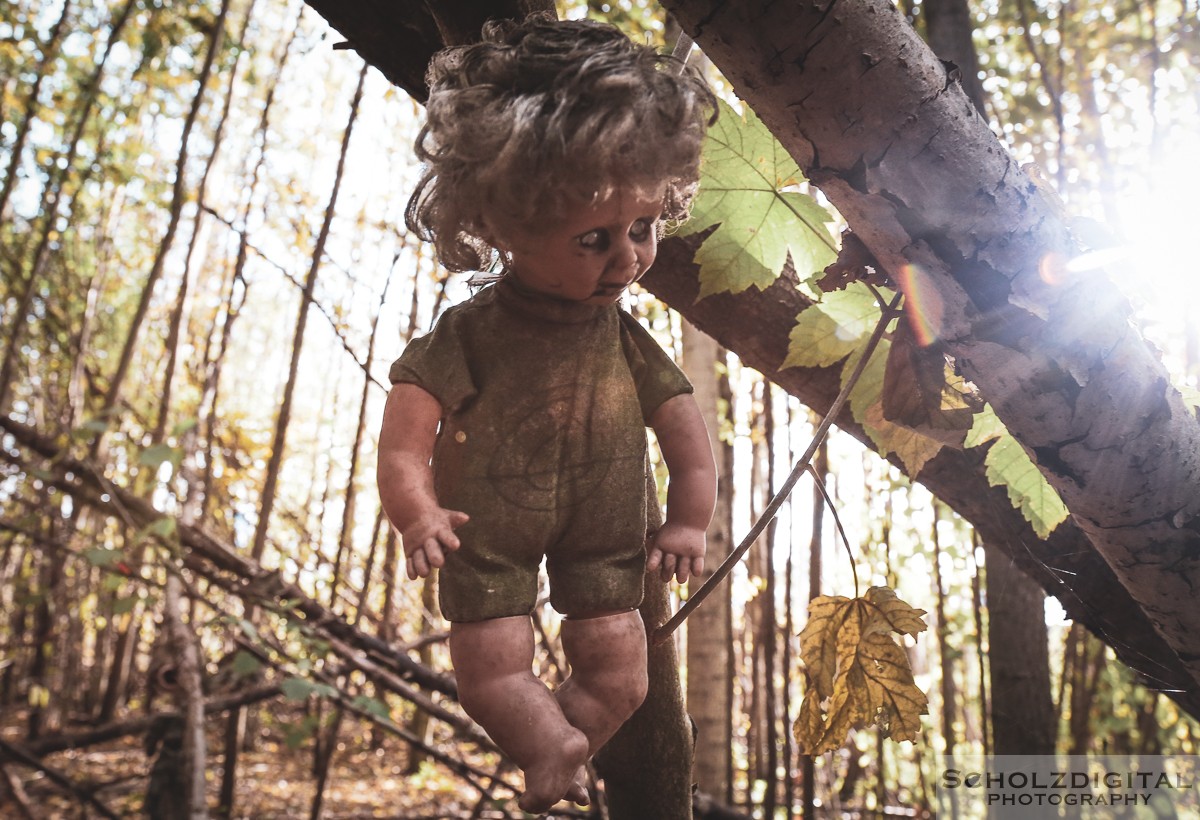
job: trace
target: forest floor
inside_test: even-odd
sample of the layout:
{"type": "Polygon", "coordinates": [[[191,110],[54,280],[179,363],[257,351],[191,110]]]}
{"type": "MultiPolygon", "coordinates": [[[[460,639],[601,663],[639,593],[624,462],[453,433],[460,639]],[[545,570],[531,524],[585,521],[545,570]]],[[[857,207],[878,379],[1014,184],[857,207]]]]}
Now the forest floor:
{"type": "MultiPolygon", "coordinates": [[[[426,762],[415,774],[407,774],[407,745],[395,738],[385,738],[380,748],[372,750],[370,737],[347,726],[333,762],[324,801],[323,820],[357,820],[361,818],[395,818],[399,820],[430,820],[471,816],[479,799],[478,793],[443,767],[426,762]]],[[[315,793],[313,741],[292,747],[284,739],[290,716],[277,714],[274,728],[262,726],[255,748],[240,755],[235,817],[253,820],[279,820],[310,817],[315,793]]],[[[71,778],[78,787],[94,789],[95,797],[119,817],[145,817],[145,799],[153,758],[146,754],[140,735],[76,750],[48,754],[43,760],[48,767],[71,778]]],[[[14,798],[9,783],[14,776],[19,782],[34,819],[49,820],[100,816],[94,809],[82,810],[83,802],[54,783],[48,775],[4,758],[0,752],[0,819],[28,817],[14,798]]],[[[220,732],[224,724],[218,720],[209,720],[208,806],[218,804],[222,770],[220,732]]],[[[0,715],[0,740],[19,746],[25,726],[19,713],[0,715]]],[[[483,818],[523,817],[510,800],[477,816],[483,818]]],[[[518,776],[510,772],[505,779],[519,782],[518,776]]],[[[497,795],[509,796],[506,790],[498,790],[497,795]]]]}

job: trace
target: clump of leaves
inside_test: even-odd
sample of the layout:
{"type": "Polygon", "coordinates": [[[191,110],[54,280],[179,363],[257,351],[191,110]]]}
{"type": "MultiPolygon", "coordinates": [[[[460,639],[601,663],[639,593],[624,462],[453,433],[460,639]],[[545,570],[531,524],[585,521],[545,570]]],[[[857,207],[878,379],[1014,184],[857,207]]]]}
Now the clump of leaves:
{"type": "Polygon", "coordinates": [[[803,754],[821,754],[843,746],[851,729],[873,724],[896,741],[915,741],[920,729],[920,716],[929,713],[926,695],[916,686],[905,650],[892,638],[891,633],[914,635],[928,628],[922,617],[926,612],[907,605],[888,587],[871,587],[864,597],[820,596],[810,601],[808,622],[801,633],[801,654],[808,671],[809,684],[792,730],[803,754]]]}

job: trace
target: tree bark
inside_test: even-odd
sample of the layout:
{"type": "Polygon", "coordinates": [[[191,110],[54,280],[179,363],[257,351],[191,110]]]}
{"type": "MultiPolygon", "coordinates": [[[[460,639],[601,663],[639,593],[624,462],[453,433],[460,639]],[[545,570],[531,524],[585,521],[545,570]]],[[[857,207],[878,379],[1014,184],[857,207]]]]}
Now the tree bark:
{"type": "MultiPolygon", "coordinates": [[[[689,617],[687,625],[687,709],[696,729],[694,779],[700,790],[730,803],[729,773],[732,767],[731,702],[728,671],[732,641],[731,589],[726,584],[689,617]]],[[[689,589],[698,589],[732,550],[732,447],[721,440],[722,421],[719,406],[718,368],[721,350],[715,341],[685,321],[682,326],[682,366],[693,385],[695,397],[709,432],[709,440],[719,464],[717,511],[708,530],[705,574],[696,577],[689,589]]]]}
{"type": "Polygon", "coordinates": [[[1043,755],[1055,753],[1056,721],[1050,690],[1049,656],[1045,636],[1044,596],[1040,590],[1025,584],[1007,582],[1021,574],[1006,557],[991,550],[986,557],[989,659],[990,663],[992,750],[997,755],[1043,755]]]}
{"type": "MultiPolygon", "coordinates": [[[[677,650],[674,640],[649,646],[649,692],[643,704],[596,756],[595,763],[598,772],[605,780],[611,820],[690,820],[692,813],[690,773],[694,748],[692,730],[682,700],[677,650]]],[[[671,616],[670,590],[657,574],[647,573],[641,613],[649,635],[671,616]]],[[[662,525],[652,474],[648,472],[647,521],[652,530],[662,525]]]]}

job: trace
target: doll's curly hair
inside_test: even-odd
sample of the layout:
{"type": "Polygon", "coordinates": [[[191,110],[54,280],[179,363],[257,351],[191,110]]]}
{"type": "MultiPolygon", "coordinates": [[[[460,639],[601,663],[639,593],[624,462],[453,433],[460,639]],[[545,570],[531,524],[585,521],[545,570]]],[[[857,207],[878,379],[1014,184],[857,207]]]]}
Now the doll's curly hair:
{"type": "Polygon", "coordinates": [[[701,77],[675,59],[635,43],[612,26],[591,21],[559,21],[547,16],[533,16],[520,23],[488,23],[481,44],[445,49],[434,56],[426,76],[430,87],[426,123],[416,140],[416,154],[425,167],[404,214],[408,228],[424,240],[434,242],[441,264],[453,271],[482,270],[495,259],[500,238],[515,229],[551,228],[572,205],[592,203],[623,187],[651,189],[665,182],[664,219],[685,219],[695,189],[703,134],[716,114],[715,98],[701,77]]]}

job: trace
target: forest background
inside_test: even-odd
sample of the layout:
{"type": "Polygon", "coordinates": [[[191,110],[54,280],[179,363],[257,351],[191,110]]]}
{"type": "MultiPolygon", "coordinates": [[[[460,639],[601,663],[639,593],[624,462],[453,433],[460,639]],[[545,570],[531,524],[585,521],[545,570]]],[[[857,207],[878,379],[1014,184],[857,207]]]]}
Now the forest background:
{"type": "MultiPolygon", "coordinates": [[[[381,517],[371,476],[387,362],[467,290],[402,228],[402,207],[417,173],[410,149],[421,106],[363,63],[308,5],[253,2],[83,4],[71,1],[0,4],[0,268],[3,272],[0,420],[6,430],[0,516],[0,808],[34,816],[149,812],[177,797],[184,710],[201,684],[207,699],[208,806],[238,816],[506,816],[514,774],[458,713],[430,586],[396,581],[397,540],[381,517]]],[[[843,750],[815,759],[801,757],[789,731],[805,687],[796,641],[810,596],[855,593],[851,568],[820,498],[799,490],[717,596],[694,614],[679,641],[688,699],[700,727],[695,778],[706,798],[757,816],[792,816],[805,810],[917,813],[930,807],[939,755],[994,750],[1195,753],[1200,729],[1141,669],[1131,670],[1005,560],[995,560],[964,521],[851,436],[835,433],[817,456],[864,584],[886,584],[929,614],[931,629],[906,647],[930,710],[916,743],[888,744],[873,728],[855,732],[843,750]]],[[[992,129],[1062,197],[1065,209],[1122,254],[1109,268],[1182,389],[1194,388],[1200,369],[1186,203],[1199,184],[1198,10],[1194,1],[1111,3],[1009,1],[977,5],[972,20],[984,105],[992,129]]],[[[716,552],[746,531],[813,433],[816,416],[645,293],[631,307],[678,355],[709,399],[723,477],[722,507],[712,535],[716,552]]],[[[674,38],[663,11],[653,6],[565,5],[562,16],[592,15],[665,47],[674,38]]],[[[543,675],[561,679],[553,617],[544,618],[543,675]]],[[[923,31],[931,4],[912,3],[903,12],[923,31]]]]}

